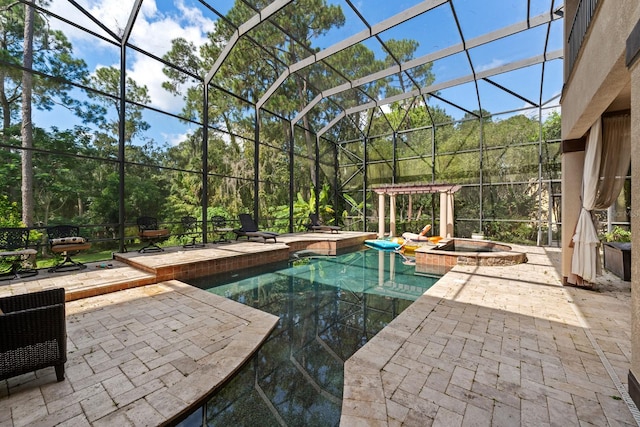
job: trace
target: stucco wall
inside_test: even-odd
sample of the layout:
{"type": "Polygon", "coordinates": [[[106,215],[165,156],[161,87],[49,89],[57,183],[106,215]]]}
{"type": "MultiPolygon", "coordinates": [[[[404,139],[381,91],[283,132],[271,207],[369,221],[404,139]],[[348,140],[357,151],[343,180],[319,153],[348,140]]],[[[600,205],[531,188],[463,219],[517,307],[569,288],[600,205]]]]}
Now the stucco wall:
{"type": "MultiPolygon", "coordinates": [[[[624,61],[627,38],[633,27],[640,18],[640,2],[636,0],[600,0],[599,5],[572,74],[567,76],[561,102],[562,108],[562,139],[576,139],[582,137],[593,123],[607,108],[629,81],[629,73],[624,61]]],[[[566,21],[567,27],[572,22],[566,21]]]]}
{"type": "Polygon", "coordinates": [[[581,205],[582,178],[585,151],[578,151],[576,152],[566,153],[562,155],[562,164],[563,178],[561,183],[562,201],[561,199],[562,219],[563,224],[562,231],[562,272],[563,278],[567,278],[571,272],[571,263],[573,250],[569,245],[572,239],[578,219],[581,205]]]}
{"type": "MultiPolygon", "coordinates": [[[[633,235],[637,237],[640,226],[640,60],[636,60],[629,70],[631,78],[631,174],[632,181],[631,185],[632,191],[631,228],[633,235]]],[[[640,292],[638,287],[640,283],[640,258],[636,255],[640,253],[640,239],[633,237],[632,242],[631,291],[631,345],[632,353],[629,383],[630,392],[636,404],[640,405],[640,392],[637,388],[637,382],[640,377],[640,292]]]]}

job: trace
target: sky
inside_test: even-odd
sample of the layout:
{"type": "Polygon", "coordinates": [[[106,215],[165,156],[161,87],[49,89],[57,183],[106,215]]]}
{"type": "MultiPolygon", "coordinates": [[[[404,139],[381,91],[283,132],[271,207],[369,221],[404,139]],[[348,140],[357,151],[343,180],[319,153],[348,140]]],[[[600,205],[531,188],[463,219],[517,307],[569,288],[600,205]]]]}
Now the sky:
{"type": "MultiPolygon", "coordinates": [[[[466,41],[527,19],[527,0],[453,0],[455,15],[448,3],[379,34],[380,40],[415,38],[420,44],[414,57],[430,54],[461,42],[461,36],[455,23],[457,18],[466,41]]],[[[207,32],[215,28],[217,16],[194,0],[144,0],[131,36],[130,42],[160,57],[169,50],[173,39],[181,37],[198,46],[205,44],[207,32]]],[[[471,74],[470,58],[476,73],[542,53],[546,39],[546,25],[537,29],[471,49],[468,57],[464,52],[435,61],[433,67],[437,84],[471,74]]],[[[164,77],[161,63],[134,51],[128,50],[127,75],[148,88],[153,107],[176,114],[182,110],[183,101],[161,88],[164,77]]],[[[512,110],[525,107],[526,102],[499,89],[494,85],[481,81],[477,93],[475,84],[470,83],[441,90],[440,95],[470,111],[478,108],[478,92],[484,109],[494,112],[512,110]]],[[[85,60],[91,72],[102,66],[120,66],[119,49],[55,19],[50,19],[52,27],[63,30],[73,45],[75,55],[85,60]]],[[[80,4],[115,33],[119,33],[126,25],[133,1],[115,0],[77,0],[80,4]]],[[[539,102],[542,65],[535,65],[524,69],[491,77],[492,81],[522,95],[526,99],[539,102]]],[[[389,18],[409,8],[437,1],[399,0],[361,0],[355,3],[361,16],[371,25],[389,18]]],[[[174,119],[157,113],[149,113],[144,117],[151,125],[151,136],[159,143],[176,144],[194,129],[174,119]]],[[[315,46],[322,49],[367,28],[342,0],[328,0],[329,3],[341,5],[346,18],[347,25],[332,30],[313,41],[315,46]]],[[[543,92],[543,102],[559,95],[562,83],[562,60],[556,60],[546,64],[543,92]]],[[[49,9],[102,35],[110,37],[66,0],[52,0],[49,9]]],[[[35,112],[35,123],[42,127],[80,124],[77,118],[68,113],[35,112]]],[[[533,17],[549,10],[552,1],[555,8],[562,5],[562,0],[531,0],[531,13],[533,17]]],[[[549,50],[560,49],[562,44],[562,19],[553,23],[549,50]]],[[[211,5],[225,13],[233,4],[232,0],[210,0],[211,5]]],[[[457,119],[465,112],[445,103],[435,101],[457,119]]],[[[378,42],[374,40],[367,42],[378,56],[384,55],[378,42]]]]}

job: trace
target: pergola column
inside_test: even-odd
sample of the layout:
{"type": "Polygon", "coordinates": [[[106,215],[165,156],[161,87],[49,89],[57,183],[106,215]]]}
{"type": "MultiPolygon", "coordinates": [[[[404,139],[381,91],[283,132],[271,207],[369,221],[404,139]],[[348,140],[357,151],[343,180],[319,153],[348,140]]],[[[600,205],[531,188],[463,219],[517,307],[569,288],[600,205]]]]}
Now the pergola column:
{"type": "Polygon", "coordinates": [[[379,198],[378,205],[379,218],[378,222],[379,226],[378,237],[380,239],[384,238],[385,230],[385,198],[384,193],[380,193],[378,194],[379,198]]]}
{"type": "Polygon", "coordinates": [[[377,186],[374,190],[378,195],[379,229],[378,234],[378,238],[384,238],[385,234],[385,195],[389,194],[390,200],[390,237],[396,236],[396,206],[397,196],[405,194],[409,196],[408,220],[413,217],[412,207],[412,194],[431,194],[440,193],[441,200],[440,207],[441,211],[440,216],[440,236],[452,238],[454,230],[454,193],[460,190],[461,185],[441,184],[392,184],[390,185],[377,186]]]}
{"type": "Polygon", "coordinates": [[[447,192],[440,192],[440,231],[439,235],[446,238],[451,238],[453,235],[453,221],[454,197],[453,193],[447,192]]]}
{"type": "Polygon", "coordinates": [[[392,237],[396,236],[396,195],[391,193],[390,198],[390,237],[392,237]]]}

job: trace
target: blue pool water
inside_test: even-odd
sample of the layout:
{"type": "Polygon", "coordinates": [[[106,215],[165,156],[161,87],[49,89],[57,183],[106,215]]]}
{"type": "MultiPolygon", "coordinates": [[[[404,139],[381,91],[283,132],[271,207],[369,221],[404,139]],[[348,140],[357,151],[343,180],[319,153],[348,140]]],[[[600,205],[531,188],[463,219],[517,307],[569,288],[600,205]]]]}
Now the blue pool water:
{"type": "Polygon", "coordinates": [[[336,256],[304,258],[274,266],[267,271],[247,271],[192,280],[191,284],[242,303],[279,316],[278,325],[251,360],[200,409],[191,414],[181,425],[186,426],[337,426],[340,420],[343,384],[343,363],[363,345],[437,281],[437,277],[416,276],[414,267],[407,258],[395,253],[367,249],[336,256]]]}

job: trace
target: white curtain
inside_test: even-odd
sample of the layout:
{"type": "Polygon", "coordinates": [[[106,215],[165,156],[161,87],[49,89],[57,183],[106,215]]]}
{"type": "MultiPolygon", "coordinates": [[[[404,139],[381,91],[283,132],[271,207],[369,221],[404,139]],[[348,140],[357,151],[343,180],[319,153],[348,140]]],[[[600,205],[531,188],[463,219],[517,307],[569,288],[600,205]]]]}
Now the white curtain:
{"type": "Polygon", "coordinates": [[[625,114],[597,120],[591,127],[585,151],[582,194],[582,207],[573,239],[574,247],[572,262],[571,274],[568,279],[569,283],[580,284],[584,281],[592,282],[600,272],[599,237],[590,213],[595,209],[606,209],[615,202],[624,184],[630,163],[630,114],[625,114]]]}
{"type": "Polygon", "coordinates": [[[583,281],[593,281],[599,272],[599,264],[598,249],[599,239],[589,211],[594,209],[597,192],[597,185],[599,178],[601,156],[602,128],[601,119],[598,119],[591,127],[586,145],[582,185],[582,207],[573,239],[574,249],[572,260],[571,276],[567,280],[573,284],[579,284],[583,281]]]}
{"type": "Polygon", "coordinates": [[[600,181],[598,185],[598,192],[595,203],[595,209],[606,209],[614,203],[624,185],[630,164],[631,138],[631,119],[630,114],[612,116],[604,117],[602,124],[602,147],[600,173],[600,181]]]}

